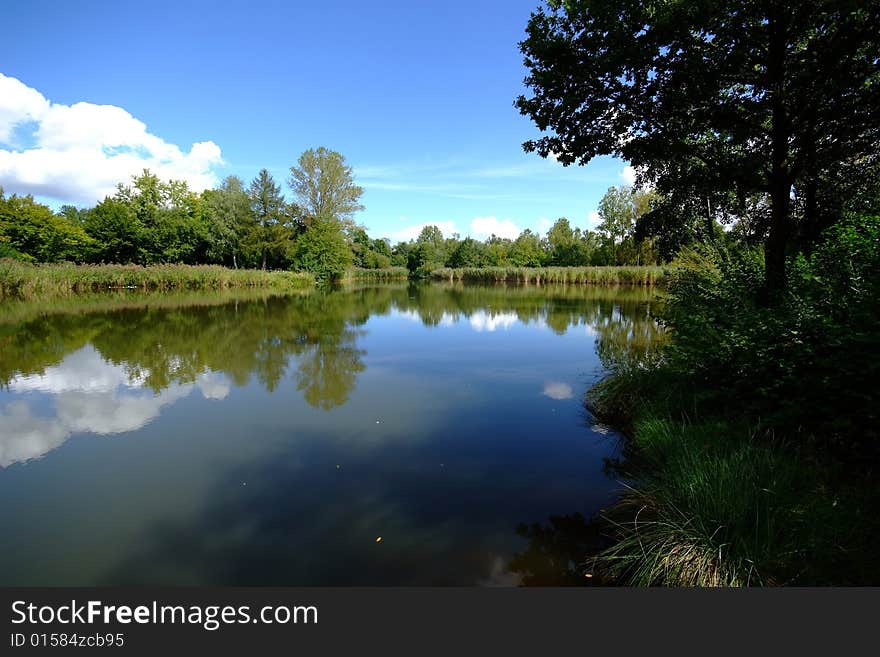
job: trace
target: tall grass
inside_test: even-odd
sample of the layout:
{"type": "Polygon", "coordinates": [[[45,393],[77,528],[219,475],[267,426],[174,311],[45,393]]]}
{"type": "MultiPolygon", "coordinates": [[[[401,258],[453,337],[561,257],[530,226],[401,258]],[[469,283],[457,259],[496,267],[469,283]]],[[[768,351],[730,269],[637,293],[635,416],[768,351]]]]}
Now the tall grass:
{"type": "Polygon", "coordinates": [[[346,271],[342,279],[343,282],[379,282],[404,280],[408,278],[409,272],[406,267],[389,267],[377,269],[353,268],[346,271]]]}
{"type": "Polygon", "coordinates": [[[498,282],[511,282],[529,284],[555,284],[636,285],[652,286],[665,284],[667,277],[666,268],[657,266],[587,267],[552,267],[536,268],[512,267],[458,268],[441,268],[433,270],[430,274],[431,278],[440,280],[493,283],[498,282]]]}
{"type": "Polygon", "coordinates": [[[0,259],[0,297],[12,297],[29,298],[37,296],[61,296],[72,293],[93,292],[111,289],[178,290],[242,288],[297,289],[313,286],[314,280],[310,274],[287,272],[269,272],[258,270],[230,269],[220,266],[202,265],[196,266],[173,264],[145,266],[131,265],[80,265],[69,263],[31,264],[9,259],[0,259]]]}
{"type": "Polygon", "coordinates": [[[634,585],[715,586],[741,586],[791,583],[798,575],[798,564],[813,550],[811,525],[816,521],[815,473],[779,446],[759,440],[756,435],[733,435],[724,424],[693,424],[654,418],[636,423],[634,435],[644,467],[637,484],[627,490],[609,515],[616,542],[598,558],[598,563],[617,578],[634,585]]]}
{"type": "Polygon", "coordinates": [[[612,546],[588,559],[588,568],[616,582],[630,585],[707,586],[876,584],[880,576],[873,553],[880,526],[875,512],[880,496],[869,478],[868,485],[816,452],[779,437],[755,420],[720,412],[713,401],[700,398],[701,392],[664,368],[661,360],[644,367],[633,364],[615,366],[613,375],[589,391],[588,406],[598,417],[622,428],[627,433],[621,459],[612,466],[625,484],[620,500],[603,514],[612,546]]]}

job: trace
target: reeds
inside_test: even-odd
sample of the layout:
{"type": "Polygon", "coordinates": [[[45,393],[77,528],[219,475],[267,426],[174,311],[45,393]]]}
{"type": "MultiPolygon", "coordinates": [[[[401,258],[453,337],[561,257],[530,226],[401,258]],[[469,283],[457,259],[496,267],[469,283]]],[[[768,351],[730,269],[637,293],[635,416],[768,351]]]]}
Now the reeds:
{"type": "Polygon", "coordinates": [[[430,275],[433,279],[452,281],[479,282],[487,283],[508,282],[527,284],[568,284],[656,286],[665,284],[668,274],[666,268],[657,266],[608,266],[606,267],[551,267],[537,268],[527,267],[441,268],[433,270],[430,275]]]}
{"type": "Polygon", "coordinates": [[[315,280],[310,274],[276,271],[233,269],[212,265],[198,265],[164,264],[147,266],[131,265],[79,265],[71,263],[31,264],[9,259],[0,259],[0,297],[29,298],[39,296],[61,296],[74,293],[127,289],[154,290],[186,290],[244,288],[299,289],[312,286],[315,280]]]}
{"type": "Polygon", "coordinates": [[[377,269],[355,268],[347,270],[342,280],[344,282],[379,282],[404,280],[408,278],[409,272],[406,267],[389,267],[377,269]]]}

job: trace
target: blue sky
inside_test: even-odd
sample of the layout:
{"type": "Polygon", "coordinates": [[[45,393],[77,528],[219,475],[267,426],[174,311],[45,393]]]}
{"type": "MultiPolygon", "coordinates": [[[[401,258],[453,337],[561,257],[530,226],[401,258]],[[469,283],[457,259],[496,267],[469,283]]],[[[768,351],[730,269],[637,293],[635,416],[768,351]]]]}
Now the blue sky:
{"type": "Polygon", "coordinates": [[[341,152],[354,168],[366,209],[358,218],[374,236],[407,237],[428,223],[475,236],[527,228],[542,230],[560,215],[583,227],[594,225],[597,203],[608,187],[628,182],[624,161],[601,157],[586,167],[567,167],[522,151],[521,143],[538,132],[513,106],[526,72],[517,45],[537,0],[449,0],[439,3],[326,1],[318,3],[284,2],[49,2],[14,0],[4,3],[4,36],[0,47],[0,145],[0,184],[9,192],[30,193],[52,203],[90,204],[141,163],[202,187],[230,173],[249,181],[264,166],[282,183],[302,150],[322,145],[341,152]]]}

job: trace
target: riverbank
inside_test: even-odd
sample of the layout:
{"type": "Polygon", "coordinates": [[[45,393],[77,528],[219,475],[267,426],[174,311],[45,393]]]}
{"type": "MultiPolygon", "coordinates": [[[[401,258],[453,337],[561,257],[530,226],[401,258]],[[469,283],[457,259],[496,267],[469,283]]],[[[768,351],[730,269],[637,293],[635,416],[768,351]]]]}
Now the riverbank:
{"type": "Polygon", "coordinates": [[[668,277],[668,268],[656,266],[608,266],[606,267],[507,267],[439,268],[430,272],[430,278],[437,280],[489,283],[496,282],[512,282],[528,284],[566,283],[571,284],[657,286],[666,284],[668,277]]]}
{"type": "Polygon", "coordinates": [[[639,585],[880,585],[876,546],[880,538],[880,446],[877,377],[880,373],[880,335],[877,331],[880,255],[876,248],[880,225],[877,217],[855,217],[827,232],[824,241],[810,254],[789,259],[787,288],[770,299],[765,295],[763,251],[759,249],[710,247],[681,252],[659,317],[669,340],[661,349],[616,353],[598,348],[611,375],[588,392],[587,405],[600,420],[622,429],[628,437],[613,469],[625,485],[621,500],[603,515],[604,530],[613,544],[588,560],[610,582],[639,585]]]}
{"type": "Polygon", "coordinates": [[[0,259],[0,297],[27,298],[61,296],[77,293],[125,289],[156,290],[200,290],[242,288],[259,288],[281,290],[308,288],[314,286],[314,278],[311,274],[280,271],[229,269],[221,266],[166,264],[145,266],[135,265],[88,265],[68,263],[32,264],[10,259],[0,259]]]}
{"type": "Polygon", "coordinates": [[[750,417],[735,419],[701,409],[695,393],[661,371],[617,373],[589,391],[588,407],[600,420],[621,428],[626,436],[621,459],[612,465],[616,475],[627,484],[619,501],[602,514],[600,523],[612,546],[589,558],[587,570],[611,583],[644,586],[854,585],[877,584],[878,578],[873,539],[878,533],[873,478],[829,461],[820,450],[796,447],[791,437],[780,436],[750,417]]]}

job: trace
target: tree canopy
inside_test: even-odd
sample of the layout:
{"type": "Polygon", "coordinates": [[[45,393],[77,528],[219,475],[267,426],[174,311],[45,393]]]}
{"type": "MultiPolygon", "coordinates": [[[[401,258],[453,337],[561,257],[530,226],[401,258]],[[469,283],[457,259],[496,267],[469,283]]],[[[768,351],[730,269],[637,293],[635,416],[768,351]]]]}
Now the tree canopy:
{"type": "Polygon", "coordinates": [[[752,229],[765,241],[766,283],[772,290],[783,286],[786,248],[795,233],[807,238],[838,217],[842,170],[857,176],[875,176],[880,132],[880,85],[878,24],[880,5],[852,0],[812,0],[804,3],[761,0],[672,2],[660,0],[552,0],[532,14],[521,48],[529,74],[525,81],[532,94],[518,97],[515,105],[545,134],[524,144],[525,150],[553,156],[564,164],[585,163],[598,155],[614,154],[632,162],[642,179],[667,196],[702,197],[709,217],[752,214],[752,229]]]}
{"type": "Polygon", "coordinates": [[[296,202],[301,210],[307,225],[319,218],[336,220],[340,222],[347,231],[354,228],[353,215],[364,208],[359,201],[364,189],[355,184],[352,169],[341,154],[323,147],[306,150],[299,158],[296,166],[291,167],[288,181],[296,202]]]}

